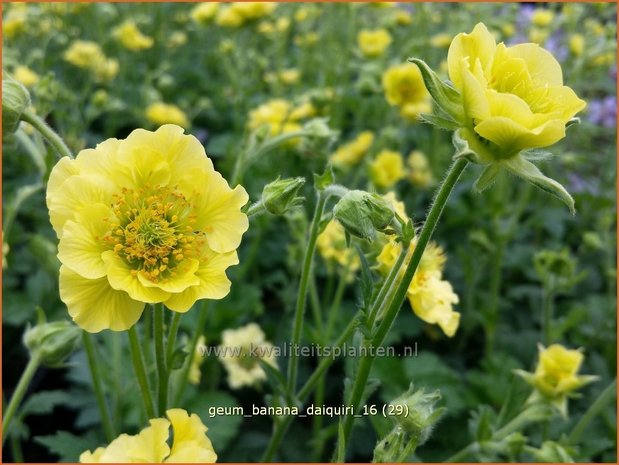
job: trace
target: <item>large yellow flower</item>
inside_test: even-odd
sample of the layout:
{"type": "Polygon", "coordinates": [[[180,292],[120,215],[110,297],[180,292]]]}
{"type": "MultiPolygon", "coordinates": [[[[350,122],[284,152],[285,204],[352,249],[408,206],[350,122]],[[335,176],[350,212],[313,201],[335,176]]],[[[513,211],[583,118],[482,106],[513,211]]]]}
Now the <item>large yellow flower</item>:
{"type": "Polygon", "coordinates": [[[241,208],[249,199],[241,185],[232,190],[225,180],[213,167],[202,146],[195,137],[183,134],[183,128],[167,124],[154,132],[137,129],[124,140],[110,139],[91,149],[81,151],[75,159],[62,158],[52,170],[47,191],[47,201],[51,222],[59,238],[60,294],[75,322],[85,330],[95,333],[104,329],[127,330],[138,320],[146,303],[163,303],[173,311],[186,312],[198,298],[220,299],[229,293],[230,283],[225,274],[226,267],[239,263],[236,252],[249,221],[241,208]]]}
{"type": "Polygon", "coordinates": [[[510,158],[525,149],[543,147],[554,144],[565,136],[566,123],[587,104],[578,98],[572,89],[564,85],[561,67],[551,53],[535,44],[528,43],[508,47],[503,43],[497,44],[483,23],[478,23],[470,34],[461,33],[454,38],[448,52],[448,65],[449,77],[461,95],[466,129],[462,133],[476,153],[489,161],[498,158],[510,158]],[[492,147],[486,147],[489,141],[492,147]]]}
{"type": "Polygon", "coordinates": [[[401,116],[409,120],[417,120],[421,113],[428,113],[432,111],[431,97],[426,88],[420,71],[416,66],[406,62],[405,64],[394,66],[388,69],[384,74],[382,78],[382,82],[386,99],[390,105],[399,107],[401,116]]]}
{"type": "Polygon", "coordinates": [[[184,409],[168,409],[166,414],[169,419],[157,418],[150,420],[150,425],[135,435],[122,434],[111,442],[107,447],[99,447],[94,452],[86,451],[80,455],[80,463],[216,463],[217,457],[211,442],[206,433],[208,429],[196,414],[189,415],[184,409]],[[172,428],[172,448],[168,445],[170,424],[172,428]]]}

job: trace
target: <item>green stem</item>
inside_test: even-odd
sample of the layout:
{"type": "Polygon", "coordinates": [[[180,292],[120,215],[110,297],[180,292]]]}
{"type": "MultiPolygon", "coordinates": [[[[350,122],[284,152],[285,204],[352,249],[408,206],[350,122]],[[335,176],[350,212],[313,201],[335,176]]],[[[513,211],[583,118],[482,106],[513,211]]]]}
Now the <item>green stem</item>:
{"type": "Polygon", "coordinates": [[[144,358],[142,353],[138,333],[137,335],[136,324],[128,330],[132,359],[136,376],[141,390],[146,415],[148,420],[155,417],[154,407],[144,362],[144,358]]]}
{"type": "Polygon", "coordinates": [[[100,366],[97,359],[92,335],[84,330],[82,333],[84,347],[86,352],[96,398],[100,412],[102,422],[105,435],[108,441],[112,441],[116,436],[109,412],[108,407],[103,390],[102,377],[101,378],[100,366]]]}
{"type": "Polygon", "coordinates": [[[189,354],[185,362],[181,376],[179,385],[174,400],[174,405],[178,405],[182,398],[188,379],[189,372],[191,365],[191,360],[194,355],[200,337],[203,333],[208,313],[209,300],[202,300],[198,315],[198,320],[195,327],[195,331],[191,340],[189,350],[189,354]]]}
{"type": "Polygon", "coordinates": [[[5,409],[2,425],[2,445],[5,441],[13,418],[18,408],[39,365],[39,358],[36,356],[32,356],[29,361],[17,385],[6,410],[5,409]]]}
{"type": "Polygon", "coordinates": [[[605,408],[607,403],[613,400],[617,394],[617,379],[615,378],[605,389],[585,413],[574,427],[571,432],[568,438],[568,444],[577,444],[580,440],[581,435],[586,429],[594,418],[605,408]]]}
{"type": "Polygon", "coordinates": [[[180,324],[182,313],[178,312],[172,312],[173,314],[168,337],[166,352],[166,361],[168,366],[171,366],[172,358],[174,353],[177,335],[180,324]]]}
{"type": "Polygon", "coordinates": [[[502,268],[504,253],[506,244],[504,238],[499,238],[497,242],[497,250],[494,256],[490,286],[490,301],[486,318],[486,339],[485,350],[486,356],[491,355],[494,349],[494,345],[496,337],[496,332],[499,316],[499,299],[502,276],[501,272],[502,268]]]}
{"type": "Polygon", "coordinates": [[[388,292],[390,291],[403,263],[408,252],[408,246],[403,246],[396,262],[390,271],[382,285],[378,294],[373,302],[372,309],[371,307],[368,323],[368,328],[373,328],[376,320],[380,313],[379,311],[382,307],[388,292]]]}
{"type": "Polygon", "coordinates": [[[331,340],[336,319],[341,302],[345,291],[350,270],[350,266],[346,266],[342,271],[339,277],[339,280],[327,318],[326,330],[324,334],[324,340],[327,342],[331,340]]]}
{"type": "Polygon", "coordinates": [[[22,120],[32,125],[47,141],[56,151],[61,157],[65,157],[74,158],[72,153],[60,136],[40,117],[30,110],[25,110],[22,115],[22,120]]]}
{"type": "MultiPolygon", "coordinates": [[[[271,462],[288,428],[292,422],[294,416],[284,416],[282,420],[275,423],[272,437],[260,462],[271,462]]],[[[327,370],[336,360],[332,357],[326,357],[321,360],[316,368],[297,395],[297,399],[302,403],[307,399],[318,382],[327,370]]],[[[345,342],[350,338],[356,329],[358,324],[357,318],[353,318],[335,343],[333,347],[342,347],[345,342]]]]}
{"type": "Polygon", "coordinates": [[[154,326],[154,335],[155,357],[157,369],[158,387],[158,416],[164,417],[167,407],[168,385],[168,375],[166,366],[166,362],[164,324],[164,308],[162,303],[154,304],[154,312],[153,316],[154,326]]]}
{"type": "Polygon", "coordinates": [[[442,463],[452,463],[461,461],[471,453],[475,451],[478,446],[478,442],[473,442],[468,445],[455,454],[448,458],[442,463]]]}
{"type": "Polygon", "coordinates": [[[259,216],[267,211],[262,200],[259,201],[251,205],[250,206],[247,210],[246,215],[250,218],[255,216],[259,216]]]}
{"type": "MultiPolygon", "coordinates": [[[[294,321],[293,325],[291,341],[292,347],[297,346],[301,339],[307,294],[308,285],[313,258],[317,240],[320,221],[325,207],[327,196],[322,192],[318,194],[318,199],[310,229],[308,241],[305,252],[300,280],[294,321]]],[[[296,389],[298,365],[298,358],[295,350],[290,355],[287,374],[288,392],[293,393],[296,389]]]]}
{"type": "MultiPolygon", "coordinates": [[[[375,348],[380,347],[391,327],[406,296],[407,291],[426,247],[435,229],[449,197],[460,176],[469,162],[461,158],[454,162],[439,189],[430,210],[413,251],[412,256],[396,289],[393,298],[385,312],[385,316],[371,340],[370,345],[375,348]]],[[[361,359],[352,390],[350,405],[352,405],[354,413],[358,411],[370,371],[374,361],[374,357],[365,357],[361,359]]],[[[341,451],[345,451],[352,427],[354,416],[349,414],[343,421],[343,425],[338,438],[338,462],[343,462],[344,458],[341,451]]]]}

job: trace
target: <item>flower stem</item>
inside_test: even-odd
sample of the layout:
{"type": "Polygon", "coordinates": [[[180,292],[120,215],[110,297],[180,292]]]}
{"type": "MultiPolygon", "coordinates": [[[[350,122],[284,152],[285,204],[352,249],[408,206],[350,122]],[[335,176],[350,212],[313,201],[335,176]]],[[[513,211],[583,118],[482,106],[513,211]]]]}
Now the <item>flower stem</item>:
{"type": "Polygon", "coordinates": [[[174,399],[174,405],[178,405],[182,398],[188,379],[189,370],[191,365],[191,359],[194,355],[199,338],[203,334],[208,312],[209,300],[202,300],[200,309],[198,311],[198,320],[195,327],[195,331],[191,340],[189,350],[189,355],[187,356],[180,379],[180,383],[174,399]]]}
{"type": "Polygon", "coordinates": [[[2,425],[2,443],[3,445],[7,437],[12,420],[18,408],[39,365],[39,358],[36,356],[32,356],[29,361],[17,385],[6,410],[5,409],[2,425]]]}
{"type": "Polygon", "coordinates": [[[63,140],[46,122],[32,111],[27,109],[22,114],[22,120],[32,125],[56,151],[61,157],[65,157],[74,158],[72,153],[63,140]]]}
{"type": "Polygon", "coordinates": [[[374,324],[385,299],[394,282],[400,271],[402,265],[408,252],[408,246],[403,246],[401,251],[394,265],[390,271],[382,285],[378,294],[373,302],[370,312],[368,322],[368,328],[373,328],[374,324]]]}
{"type": "Polygon", "coordinates": [[[145,412],[148,419],[154,418],[155,415],[151,393],[145,367],[144,360],[135,324],[128,331],[130,343],[132,359],[136,376],[142,393],[142,397],[144,404],[145,412]]]}
{"type": "Polygon", "coordinates": [[[579,441],[581,436],[595,416],[601,412],[605,408],[606,404],[616,397],[617,393],[617,379],[615,378],[612,383],[610,383],[584,414],[572,430],[568,438],[568,443],[573,444],[577,444],[579,441]]]}
{"type": "MultiPolygon", "coordinates": [[[[297,346],[301,339],[309,279],[311,270],[312,263],[318,235],[319,225],[325,206],[327,196],[322,192],[318,194],[318,199],[310,228],[308,241],[305,252],[300,280],[294,321],[293,326],[291,342],[291,347],[297,346]]],[[[295,392],[296,388],[298,365],[298,358],[295,350],[290,357],[287,374],[287,386],[289,394],[295,392]]]]}
{"type": "MultiPolygon", "coordinates": [[[[285,434],[293,419],[293,416],[284,416],[281,421],[277,421],[274,425],[274,430],[266,450],[260,462],[271,462],[285,434]]],[[[296,397],[302,404],[307,399],[316,385],[322,378],[329,367],[335,362],[335,358],[331,357],[325,357],[320,362],[310,377],[298,393],[296,397]]],[[[351,337],[357,327],[358,323],[357,318],[353,318],[347,326],[333,346],[336,347],[342,347],[345,342],[351,337]]]]}
{"type": "Polygon", "coordinates": [[[173,314],[172,321],[170,327],[167,344],[166,353],[166,361],[168,366],[171,366],[172,358],[175,348],[176,340],[181,319],[183,313],[177,312],[172,312],[173,314]]]}
{"type": "MultiPolygon", "coordinates": [[[[380,347],[391,327],[406,296],[406,293],[426,247],[435,229],[449,197],[461,174],[468,164],[467,160],[460,158],[453,163],[445,179],[439,188],[433,203],[417,241],[410,260],[400,281],[396,288],[393,299],[386,310],[384,318],[368,344],[375,348],[380,347]]],[[[353,385],[350,404],[354,412],[358,412],[373,362],[375,357],[363,357],[360,362],[353,385]]],[[[352,427],[354,416],[349,414],[343,420],[343,426],[340,430],[338,441],[338,462],[343,462],[347,443],[352,427]]]]}
{"type": "Polygon", "coordinates": [[[84,330],[82,333],[83,339],[83,343],[86,353],[91,374],[94,390],[100,413],[105,435],[108,441],[112,441],[116,435],[114,429],[109,412],[103,389],[100,367],[96,357],[96,354],[92,335],[84,330]]]}
{"type": "Polygon", "coordinates": [[[163,417],[167,408],[168,382],[168,376],[166,364],[166,355],[164,347],[164,340],[165,336],[164,331],[164,311],[163,304],[159,303],[153,305],[154,311],[154,335],[155,357],[157,369],[158,387],[158,416],[163,417]]]}
{"type": "Polygon", "coordinates": [[[551,329],[554,311],[554,300],[555,296],[554,289],[554,277],[550,275],[549,280],[550,282],[544,285],[543,291],[542,314],[542,341],[547,347],[551,342],[551,329]]]}

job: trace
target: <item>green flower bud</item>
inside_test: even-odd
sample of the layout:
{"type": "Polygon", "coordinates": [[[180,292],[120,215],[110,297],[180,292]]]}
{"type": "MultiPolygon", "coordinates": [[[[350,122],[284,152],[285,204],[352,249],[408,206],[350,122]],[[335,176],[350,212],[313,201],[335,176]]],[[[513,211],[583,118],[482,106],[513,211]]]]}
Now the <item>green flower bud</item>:
{"type": "Polygon", "coordinates": [[[445,408],[436,408],[436,403],[441,399],[441,395],[438,390],[427,394],[423,389],[414,392],[412,383],[409,390],[391,402],[392,410],[396,415],[392,417],[412,439],[414,439],[417,445],[421,445],[430,437],[433,427],[444,412],[445,408]]]}
{"type": "Polygon", "coordinates": [[[344,195],[336,205],[333,212],[334,216],[344,227],[349,234],[370,241],[374,239],[376,231],[384,232],[392,223],[395,215],[393,207],[390,202],[377,194],[367,192],[358,190],[351,190],[344,195]]]}
{"type": "Polygon", "coordinates": [[[262,197],[262,201],[266,210],[270,213],[276,215],[282,215],[292,208],[301,204],[305,198],[297,196],[299,191],[305,182],[305,178],[301,177],[282,179],[278,177],[276,180],[266,185],[263,190],[262,197]]]}
{"type": "Polygon", "coordinates": [[[33,327],[26,330],[23,339],[24,344],[29,350],[32,357],[38,357],[42,365],[53,367],[57,367],[61,365],[65,359],[75,351],[79,345],[81,338],[81,331],[78,327],[71,323],[66,321],[57,321],[49,323],[40,323],[33,327]]]}
{"type": "Polygon", "coordinates": [[[330,128],[327,123],[327,118],[314,118],[305,123],[303,129],[308,132],[311,137],[322,138],[331,138],[336,137],[338,133],[330,128]]]}
{"type": "Polygon", "coordinates": [[[374,450],[373,463],[399,463],[406,462],[408,457],[415,451],[416,444],[400,426],[396,426],[394,429],[378,442],[374,450]]]}
{"type": "Polygon", "coordinates": [[[2,131],[5,136],[16,132],[20,122],[23,113],[29,106],[31,102],[29,94],[27,90],[22,84],[11,78],[4,78],[2,81],[2,110],[3,114],[2,121],[2,131]]]}

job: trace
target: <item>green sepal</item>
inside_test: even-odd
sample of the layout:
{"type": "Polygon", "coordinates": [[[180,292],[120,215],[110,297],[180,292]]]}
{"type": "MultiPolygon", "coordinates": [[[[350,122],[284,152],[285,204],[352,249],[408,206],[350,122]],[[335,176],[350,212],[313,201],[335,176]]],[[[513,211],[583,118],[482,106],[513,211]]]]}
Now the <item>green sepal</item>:
{"type": "Polygon", "coordinates": [[[438,107],[451,118],[456,121],[464,121],[464,116],[461,96],[458,91],[439,77],[424,61],[417,58],[409,58],[408,61],[416,64],[421,72],[426,87],[438,107]]]}
{"type": "Polygon", "coordinates": [[[496,164],[491,164],[486,166],[479,177],[475,182],[473,186],[474,190],[478,193],[480,193],[492,186],[492,184],[496,181],[497,177],[500,172],[500,165],[496,164]]]}
{"type": "Polygon", "coordinates": [[[457,130],[460,127],[458,123],[452,119],[448,117],[444,117],[432,114],[423,113],[419,115],[419,120],[424,123],[428,123],[441,129],[453,131],[457,130]]]}
{"type": "Polygon", "coordinates": [[[546,176],[532,163],[521,156],[518,155],[501,163],[507,170],[556,197],[567,205],[571,213],[575,215],[575,204],[574,200],[564,187],[556,181],[546,176]]]}

